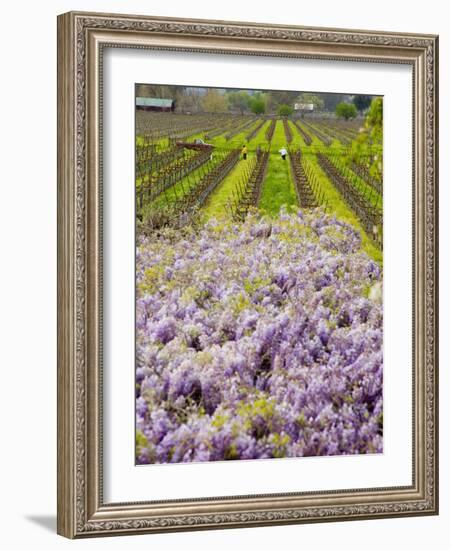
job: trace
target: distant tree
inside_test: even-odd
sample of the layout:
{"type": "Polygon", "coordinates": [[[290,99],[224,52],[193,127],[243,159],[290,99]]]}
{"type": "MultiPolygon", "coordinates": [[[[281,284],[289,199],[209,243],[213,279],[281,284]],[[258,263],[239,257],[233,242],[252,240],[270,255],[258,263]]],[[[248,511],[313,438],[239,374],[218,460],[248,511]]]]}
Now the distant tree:
{"type": "Polygon", "coordinates": [[[225,94],[221,94],[216,90],[212,89],[208,89],[208,90],[201,100],[201,106],[204,112],[209,112],[213,113],[222,112],[226,112],[228,109],[228,100],[225,94]]]}
{"type": "Polygon", "coordinates": [[[280,104],[278,107],[277,114],[280,116],[286,116],[284,117],[290,116],[293,112],[294,111],[293,107],[287,104],[280,104]]]}
{"type": "Polygon", "coordinates": [[[346,119],[347,120],[351,118],[355,118],[357,114],[357,110],[354,104],[350,103],[340,102],[336,107],[336,108],[335,112],[337,117],[346,119]]]}
{"type": "Polygon", "coordinates": [[[145,84],[137,84],[136,87],[136,97],[151,97],[152,95],[150,86],[145,84]]]}
{"type": "Polygon", "coordinates": [[[252,112],[256,114],[262,114],[266,112],[266,99],[265,95],[260,92],[257,92],[251,96],[249,102],[249,106],[252,112]]]}
{"type": "Polygon", "coordinates": [[[265,94],[266,100],[266,111],[272,113],[276,113],[278,109],[279,105],[284,104],[293,105],[294,101],[298,94],[298,92],[292,91],[270,91],[265,94]]]}
{"type": "Polygon", "coordinates": [[[182,88],[177,96],[176,101],[176,110],[180,112],[188,112],[195,113],[201,110],[202,106],[201,107],[203,95],[198,89],[192,88],[182,88]]]}
{"type": "Polygon", "coordinates": [[[351,160],[366,165],[369,172],[375,179],[382,179],[383,163],[383,101],[381,97],[377,97],[372,100],[368,111],[365,118],[364,125],[361,129],[359,135],[352,143],[351,160]]]}
{"type": "Polygon", "coordinates": [[[295,101],[297,103],[313,104],[314,106],[314,110],[319,110],[317,111],[323,110],[324,106],[324,100],[320,96],[313,94],[305,92],[304,92],[297,97],[295,101]]]}
{"type": "Polygon", "coordinates": [[[249,94],[245,91],[241,90],[242,91],[231,91],[226,94],[227,96],[230,108],[234,110],[238,110],[243,115],[249,108],[249,104],[250,98],[249,94]]]}
{"type": "Polygon", "coordinates": [[[320,96],[324,102],[324,111],[334,112],[338,103],[343,102],[351,102],[351,96],[346,94],[329,93],[325,93],[320,96]]]}
{"type": "Polygon", "coordinates": [[[381,97],[372,99],[365,121],[365,125],[369,130],[372,142],[382,142],[383,130],[383,101],[381,97]]]}
{"type": "Polygon", "coordinates": [[[359,112],[363,112],[364,111],[370,106],[372,99],[373,98],[369,95],[355,95],[352,100],[353,103],[359,112]]]}
{"type": "Polygon", "coordinates": [[[264,114],[266,110],[266,106],[264,100],[260,99],[255,99],[250,102],[250,108],[253,113],[258,114],[264,114]]]}
{"type": "Polygon", "coordinates": [[[136,85],[136,97],[150,97],[168,99],[174,99],[177,90],[176,86],[161,85],[141,84],[136,85]]]}

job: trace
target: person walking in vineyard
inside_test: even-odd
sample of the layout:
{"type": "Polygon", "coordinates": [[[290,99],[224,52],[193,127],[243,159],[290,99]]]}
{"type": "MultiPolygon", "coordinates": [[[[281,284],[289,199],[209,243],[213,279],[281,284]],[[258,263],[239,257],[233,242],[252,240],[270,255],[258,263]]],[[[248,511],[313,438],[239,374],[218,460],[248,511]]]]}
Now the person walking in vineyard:
{"type": "Polygon", "coordinates": [[[247,159],[247,155],[248,151],[246,144],[245,143],[242,149],[242,156],[243,160],[246,160],[247,159]]]}
{"type": "Polygon", "coordinates": [[[279,151],[280,154],[283,160],[286,160],[287,151],[283,146],[279,151]]]}

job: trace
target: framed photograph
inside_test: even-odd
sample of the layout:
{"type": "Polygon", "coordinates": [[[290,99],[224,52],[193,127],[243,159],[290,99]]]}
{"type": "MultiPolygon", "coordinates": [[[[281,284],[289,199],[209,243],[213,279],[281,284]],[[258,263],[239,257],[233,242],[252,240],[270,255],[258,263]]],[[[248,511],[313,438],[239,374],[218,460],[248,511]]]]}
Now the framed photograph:
{"type": "Polygon", "coordinates": [[[438,36],[246,23],[71,12],[58,17],[58,533],[68,538],[438,514],[438,441],[437,274],[438,36]]]}

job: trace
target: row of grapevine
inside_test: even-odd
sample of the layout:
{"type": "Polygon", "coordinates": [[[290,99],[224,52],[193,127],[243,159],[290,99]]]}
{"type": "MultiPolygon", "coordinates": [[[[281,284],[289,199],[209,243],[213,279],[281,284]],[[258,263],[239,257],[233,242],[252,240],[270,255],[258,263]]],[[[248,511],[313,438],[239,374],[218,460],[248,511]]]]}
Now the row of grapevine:
{"type": "Polygon", "coordinates": [[[180,181],[192,172],[208,162],[211,158],[211,149],[205,148],[188,156],[178,159],[171,163],[166,165],[158,171],[139,172],[140,180],[137,186],[138,208],[142,209],[145,203],[153,200],[163,192],[176,183],[180,181]]]}
{"type": "Polygon", "coordinates": [[[291,143],[293,139],[293,136],[291,128],[287,119],[285,117],[283,120],[284,131],[287,143],[291,143]]]}
{"type": "Polygon", "coordinates": [[[163,148],[159,148],[152,146],[145,146],[137,148],[136,159],[136,174],[141,178],[144,174],[151,173],[155,174],[168,165],[190,153],[175,145],[163,148]]]}
{"type": "Polygon", "coordinates": [[[312,208],[318,206],[318,202],[315,196],[302,164],[301,153],[299,149],[295,151],[290,151],[289,155],[291,166],[291,170],[293,177],[297,195],[299,206],[303,208],[312,208]]]}
{"type": "Polygon", "coordinates": [[[236,186],[233,196],[228,205],[234,219],[239,220],[243,220],[246,216],[251,207],[255,207],[259,204],[262,186],[267,168],[269,153],[265,151],[255,157],[248,177],[245,182],[239,182],[236,186]]]}
{"type": "Polygon", "coordinates": [[[267,122],[264,120],[260,120],[257,125],[247,134],[246,139],[247,141],[251,141],[258,133],[264,125],[267,122]]]}
{"type": "Polygon", "coordinates": [[[246,118],[242,120],[230,131],[225,134],[225,139],[228,141],[235,137],[237,135],[243,132],[252,126],[256,122],[256,118],[254,117],[250,117],[252,118],[246,118]]]}
{"type": "Polygon", "coordinates": [[[276,123],[276,121],[272,119],[269,124],[265,134],[265,137],[267,142],[271,142],[272,139],[274,134],[276,123]]]}
{"type": "Polygon", "coordinates": [[[322,153],[317,154],[319,165],[337,189],[348,205],[360,220],[366,232],[376,243],[382,249],[382,212],[379,207],[373,204],[368,196],[344,177],[328,157],[322,153]]]}
{"type": "Polygon", "coordinates": [[[305,125],[307,129],[321,141],[326,146],[330,146],[332,142],[332,140],[329,135],[320,130],[314,125],[308,122],[302,121],[302,124],[305,125]]]}
{"type": "Polygon", "coordinates": [[[303,140],[307,146],[311,145],[312,141],[312,138],[303,128],[298,121],[294,120],[293,123],[303,139],[303,140]]]}
{"type": "Polygon", "coordinates": [[[376,180],[370,179],[362,178],[356,173],[354,169],[350,169],[343,161],[340,155],[337,155],[332,153],[327,155],[328,157],[339,172],[359,190],[364,193],[368,200],[378,208],[381,208],[382,196],[382,190],[379,184],[376,180]]]}
{"type": "Polygon", "coordinates": [[[236,164],[240,155],[239,149],[233,149],[230,151],[222,153],[219,162],[216,163],[212,169],[203,174],[194,182],[189,185],[186,190],[183,185],[180,192],[175,194],[175,198],[156,208],[149,208],[143,229],[148,229],[153,230],[163,226],[181,227],[190,222],[198,211],[205,203],[208,197],[229,173],[236,164]]]}
{"type": "Polygon", "coordinates": [[[377,179],[370,174],[368,168],[363,164],[355,162],[351,162],[351,167],[354,172],[366,182],[370,185],[381,195],[383,194],[383,181],[377,179]]]}

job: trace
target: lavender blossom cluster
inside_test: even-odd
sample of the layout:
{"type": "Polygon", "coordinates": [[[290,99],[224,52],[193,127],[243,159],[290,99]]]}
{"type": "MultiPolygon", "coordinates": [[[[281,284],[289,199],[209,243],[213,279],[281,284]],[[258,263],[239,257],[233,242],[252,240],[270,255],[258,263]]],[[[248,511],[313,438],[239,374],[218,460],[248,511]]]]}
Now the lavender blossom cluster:
{"type": "Polygon", "coordinates": [[[244,223],[211,220],[200,230],[187,229],[182,233],[167,229],[152,237],[141,237],[137,247],[137,289],[136,460],[139,464],[374,453],[383,452],[382,382],[383,378],[381,279],[381,268],[360,250],[360,236],[352,227],[318,210],[308,214],[299,210],[295,213],[283,212],[273,221],[250,214],[244,223]]]}

